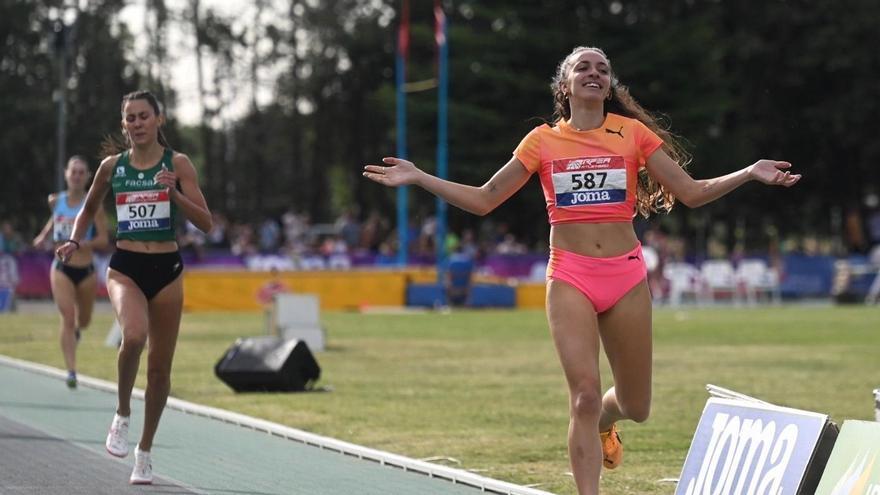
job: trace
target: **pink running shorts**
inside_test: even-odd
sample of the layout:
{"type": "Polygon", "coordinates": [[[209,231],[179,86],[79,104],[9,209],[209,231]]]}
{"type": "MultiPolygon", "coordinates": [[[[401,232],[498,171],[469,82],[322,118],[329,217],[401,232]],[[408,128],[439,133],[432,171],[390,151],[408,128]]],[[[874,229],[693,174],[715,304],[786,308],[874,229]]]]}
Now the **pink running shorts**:
{"type": "Polygon", "coordinates": [[[646,278],[647,270],[639,243],[633,250],[622,255],[604,258],[590,257],[557,248],[551,247],[546,279],[563,281],[578,289],[593,305],[597,313],[602,313],[613,307],[622,297],[640,282],[646,278]]]}

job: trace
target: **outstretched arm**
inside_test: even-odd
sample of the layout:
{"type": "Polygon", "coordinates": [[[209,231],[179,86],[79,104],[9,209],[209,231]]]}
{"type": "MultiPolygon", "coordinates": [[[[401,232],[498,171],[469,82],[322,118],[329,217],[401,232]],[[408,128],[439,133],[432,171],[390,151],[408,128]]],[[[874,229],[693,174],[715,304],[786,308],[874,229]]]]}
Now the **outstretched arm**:
{"type": "MultiPolygon", "coordinates": [[[[51,232],[54,225],[54,215],[50,214],[50,217],[39,234],[35,238],[32,242],[32,247],[40,247],[51,232]]],[[[49,195],[48,200],[50,211],[54,210],[55,204],[57,200],[57,195],[54,193],[49,195]]]]}
{"type": "Polygon", "coordinates": [[[790,187],[797,183],[801,178],[801,174],[791,174],[788,170],[791,166],[789,162],[769,160],[760,160],[751,165],[740,170],[726,175],[709,179],[694,180],[663,151],[658,149],[647,160],[646,167],[650,175],[668,190],[679,200],[688,207],[695,208],[713,201],[723,196],[749,181],[754,180],[770,185],[778,185],[790,187]]]}
{"type": "Polygon", "coordinates": [[[429,174],[417,168],[412,162],[392,157],[385,157],[383,162],[392,166],[366,165],[362,175],[374,181],[388,186],[417,185],[457,207],[474,214],[482,216],[487,214],[505,201],[527,182],[531,174],[517,158],[513,158],[493,175],[486,183],[479,187],[466,185],[445,180],[429,174]]]}

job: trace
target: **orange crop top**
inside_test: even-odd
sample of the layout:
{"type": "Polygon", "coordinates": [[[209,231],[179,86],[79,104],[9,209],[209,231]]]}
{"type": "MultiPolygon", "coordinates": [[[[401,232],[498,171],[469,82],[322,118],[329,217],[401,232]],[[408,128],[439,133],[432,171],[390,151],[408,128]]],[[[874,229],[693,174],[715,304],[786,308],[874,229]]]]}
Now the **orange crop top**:
{"type": "Polygon", "coordinates": [[[562,119],[554,128],[546,124],[535,128],[525,137],[514,151],[514,155],[531,172],[539,172],[547,207],[550,224],[579,223],[629,222],[635,215],[635,207],[638,170],[643,167],[648,157],[663,144],[663,140],[638,120],[608,113],[602,127],[585,131],[576,130],[562,119]]]}

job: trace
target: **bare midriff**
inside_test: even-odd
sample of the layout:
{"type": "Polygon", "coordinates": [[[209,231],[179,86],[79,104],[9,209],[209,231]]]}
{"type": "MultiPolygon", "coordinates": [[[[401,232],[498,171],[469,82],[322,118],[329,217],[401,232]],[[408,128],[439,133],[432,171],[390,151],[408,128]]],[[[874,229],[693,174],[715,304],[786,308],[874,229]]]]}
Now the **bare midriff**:
{"type": "Polygon", "coordinates": [[[623,255],[635,248],[639,241],[633,228],[632,222],[613,222],[611,223],[567,223],[552,225],[550,236],[550,245],[557,248],[586,256],[601,258],[623,255]]]}
{"type": "MultiPolygon", "coordinates": [[[[73,267],[86,267],[93,262],[93,249],[81,242],[81,246],[73,252],[70,256],[64,263],[65,265],[73,267]]],[[[56,248],[64,244],[64,242],[55,244],[56,248]]]]}
{"type": "Polygon", "coordinates": [[[178,251],[178,246],[176,241],[138,241],[121,239],[116,242],[117,248],[129,251],[143,253],[166,253],[178,251]]]}

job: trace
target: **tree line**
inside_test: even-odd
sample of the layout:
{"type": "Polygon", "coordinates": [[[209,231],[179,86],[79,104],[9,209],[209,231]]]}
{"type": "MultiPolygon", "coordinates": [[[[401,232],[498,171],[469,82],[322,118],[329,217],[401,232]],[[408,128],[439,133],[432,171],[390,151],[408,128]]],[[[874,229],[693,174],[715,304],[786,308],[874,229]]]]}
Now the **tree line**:
{"type": "MultiPolygon", "coordinates": [[[[362,181],[361,167],[395,151],[394,58],[400,2],[384,0],[239,0],[238,16],[229,15],[204,0],[143,0],[144,14],[137,27],[122,18],[125,0],[91,0],[79,2],[74,35],[68,48],[68,81],[60,82],[59,23],[69,2],[61,0],[2,0],[4,16],[0,17],[0,151],[5,180],[0,181],[0,217],[15,219],[21,230],[34,230],[46,220],[45,196],[54,189],[58,84],[67,84],[67,154],[83,154],[97,164],[100,141],[119,129],[119,101],[124,92],[148,87],[163,99],[171,117],[166,131],[172,145],[194,158],[210,206],[239,221],[253,221],[291,209],[308,213],[314,222],[330,221],[351,208],[363,216],[376,209],[394,219],[394,192],[362,181]],[[195,56],[198,94],[177,95],[173,60],[185,54],[195,56]],[[202,117],[198,125],[184,125],[173,117],[183,98],[195,99],[202,117]]],[[[880,141],[875,138],[880,66],[876,20],[880,18],[880,4],[869,0],[825,0],[820,2],[680,0],[661,2],[639,0],[534,2],[529,0],[443,1],[449,25],[449,159],[451,179],[479,185],[504,163],[528,129],[551,117],[550,79],[560,59],[577,45],[603,47],[620,79],[644,106],[660,115],[675,133],[687,139],[694,160],[689,172],[697,178],[722,174],[763,157],[790,160],[804,177],[798,187],[776,195],[750,186],[698,211],[681,207],[650,222],[677,234],[723,236],[727,242],[759,247],[776,235],[838,235],[846,212],[863,207],[863,197],[880,191],[880,141]]],[[[428,84],[408,94],[409,157],[432,172],[436,141],[436,91],[428,84]]],[[[429,81],[436,76],[432,2],[412,0],[407,81],[429,81]]],[[[548,235],[542,196],[534,182],[492,215],[523,239],[540,240],[548,235]]],[[[411,216],[433,213],[433,197],[411,191],[411,216]]],[[[480,220],[451,209],[452,229],[476,225],[480,220]]]]}

